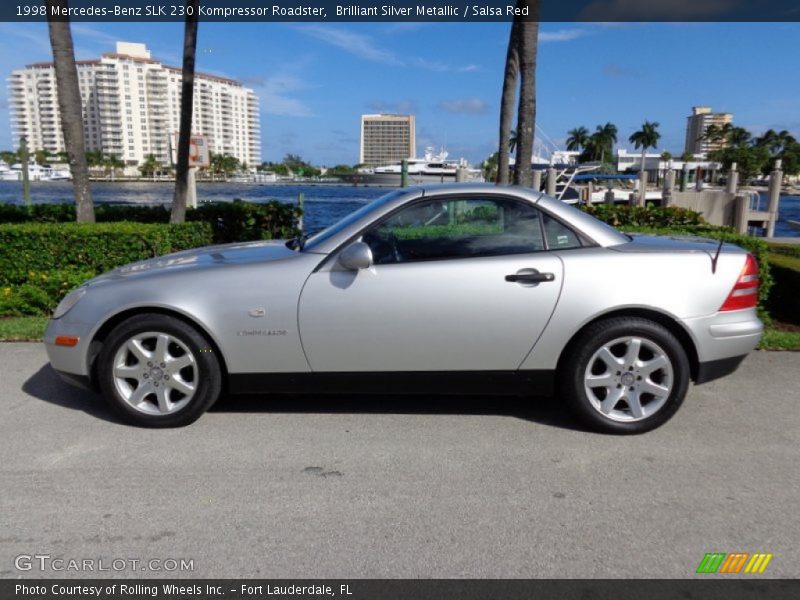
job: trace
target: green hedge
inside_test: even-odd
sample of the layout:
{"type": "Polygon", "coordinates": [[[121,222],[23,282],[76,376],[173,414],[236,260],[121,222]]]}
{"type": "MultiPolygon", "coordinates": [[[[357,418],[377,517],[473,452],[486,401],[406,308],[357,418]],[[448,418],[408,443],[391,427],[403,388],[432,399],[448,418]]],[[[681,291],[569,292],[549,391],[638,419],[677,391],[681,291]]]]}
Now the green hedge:
{"type": "Polygon", "coordinates": [[[50,313],[63,295],[87,279],[121,265],[185,249],[212,244],[212,231],[209,223],[190,223],[179,225],[124,223],[88,224],[66,223],[40,223],[0,224],[0,315],[35,315],[50,313]]]}
{"type": "Polygon", "coordinates": [[[759,306],[764,310],[773,285],[773,278],[771,272],[769,258],[769,246],[763,238],[740,234],[729,228],[710,225],[696,225],[694,226],[672,227],[638,227],[632,226],[622,227],[621,230],[628,233],[641,233],[659,235],[670,235],[695,236],[723,241],[740,246],[754,255],[759,265],[759,276],[760,280],[759,293],[759,306]]]}
{"type": "Polygon", "coordinates": [[[705,224],[701,213],[689,209],[678,207],[658,207],[650,205],[643,207],[620,204],[593,204],[578,207],[586,212],[603,221],[615,227],[688,227],[705,224]]]}
{"type": "MultiPolygon", "coordinates": [[[[232,202],[204,203],[196,209],[187,209],[186,222],[205,222],[211,224],[214,243],[224,243],[268,239],[293,238],[298,232],[297,226],[301,211],[299,207],[274,200],[264,203],[252,203],[236,199],[232,202]]],[[[75,204],[39,204],[28,207],[8,204],[0,204],[0,223],[60,223],[75,222],[75,204]]],[[[140,223],[169,223],[170,210],[164,206],[100,204],[94,207],[97,223],[128,221],[140,223]]]]}
{"type": "Polygon", "coordinates": [[[800,326],[800,264],[800,246],[786,246],[778,248],[771,244],[769,260],[775,284],[773,291],[768,300],[767,307],[773,317],[778,320],[800,326]]]}

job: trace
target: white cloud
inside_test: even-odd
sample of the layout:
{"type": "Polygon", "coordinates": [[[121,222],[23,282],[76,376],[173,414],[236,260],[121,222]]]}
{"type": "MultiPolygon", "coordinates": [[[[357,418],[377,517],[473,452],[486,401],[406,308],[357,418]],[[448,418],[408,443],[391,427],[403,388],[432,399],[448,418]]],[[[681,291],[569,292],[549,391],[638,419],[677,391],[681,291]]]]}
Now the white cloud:
{"type": "Polygon", "coordinates": [[[72,23],[71,26],[72,33],[74,38],[85,38],[103,43],[105,45],[113,48],[116,41],[118,41],[118,37],[91,26],[84,23],[72,23]]]}
{"type": "Polygon", "coordinates": [[[368,109],[378,113],[395,114],[412,114],[417,112],[417,106],[412,100],[404,99],[405,100],[393,101],[374,100],[368,103],[368,109]]]}
{"type": "Polygon", "coordinates": [[[48,31],[46,26],[37,25],[31,25],[23,23],[0,23],[0,37],[5,38],[9,36],[18,38],[27,42],[37,50],[47,52],[48,58],[51,56],[51,50],[48,31]]]}
{"type": "Polygon", "coordinates": [[[482,100],[475,98],[465,98],[467,99],[446,100],[438,103],[437,108],[446,112],[470,115],[478,115],[485,114],[488,109],[488,104],[482,100]]]}
{"type": "Polygon", "coordinates": [[[314,115],[313,111],[302,101],[294,96],[295,93],[310,89],[310,85],[293,74],[279,74],[271,76],[245,76],[240,78],[243,84],[252,88],[259,98],[262,112],[271,115],[295,117],[309,117],[314,115]]]}
{"type": "Polygon", "coordinates": [[[471,64],[460,66],[454,66],[438,60],[431,60],[419,57],[411,59],[410,64],[412,66],[436,72],[472,72],[480,69],[477,64],[471,64]]]}
{"type": "Polygon", "coordinates": [[[590,34],[588,30],[577,28],[569,28],[567,29],[561,29],[553,31],[540,31],[538,37],[538,41],[543,43],[550,42],[562,42],[571,41],[590,34]]]}
{"type": "Polygon", "coordinates": [[[390,51],[378,47],[371,37],[336,27],[316,25],[299,26],[297,30],[314,38],[339,48],[344,51],[369,61],[393,65],[403,65],[402,61],[390,51]]]}
{"type": "Polygon", "coordinates": [[[325,25],[306,25],[295,28],[299,31],[309,36],[334,46],[348,53],[368,61],[397,66],[415,67],[426,70],[437,72],[471,72],[479,69],[478,65],[470,64],[459,66],[455,66],[440,60],[433,60],[420,57],[413,57],[403,60],[394,53],[381,47],[369,36],[344,29],[325,25]]]}

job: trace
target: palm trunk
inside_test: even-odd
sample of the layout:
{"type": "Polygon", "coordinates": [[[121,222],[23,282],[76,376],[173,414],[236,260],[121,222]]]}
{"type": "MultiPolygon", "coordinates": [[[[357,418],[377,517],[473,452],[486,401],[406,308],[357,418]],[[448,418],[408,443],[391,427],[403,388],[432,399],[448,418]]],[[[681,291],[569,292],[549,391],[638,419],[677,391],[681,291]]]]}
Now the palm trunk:
{"type": "Polygon", "coordinates": [[[638,205],[644,207],[646,202],[646,194],[647,176],[645,168],[646,154],[646,146],[643,146],[641,161],[640,172],[640,190],[638,202],[638,205]]]}
{"type": "Polygon", "coordinates": [[[191,5],[192,11],[187,10],[185,23],[183,57],[182,74],[181,111],[177,156],[175,190],[170,220],[171,223],[183,223],[185,219],[189,170],[189,157],[192,122],[193,100],[196,48],[198,21],[198,0],[186,0],[187,9],[191,5]]]}
{"type": "Polygon", "coordinates": [[[56,19],[52,15],[54,6],[62,9],[68,7],[68,0],[47,0],[48,27],[54,62],[59,109],[64,142],[72,177],[76,208],[76,221],[81,222],[94,222],[95,218],[91,194],[86,156],[81,99],[69,20],[63,17],[56,19]]]}
{"type": "Polygon", "coordinates": [[[529,10],[529,16],[519,23],[520,30],[519,39],[520,46],[519,55],[519,65],[521,77],[521,82],[517,123],[517,140],[516,167],[514,177],[514,184],[528,186],[532,186],[532,177],[531,164],[533,149],[536,109],[535,83],[538,36],[538,12],[539,4],[537,0],[520,0],[517,5],[527,6],[529,10]]]}
{"type": "Polygon", "coordinates": [[[516,97],[518,66],[518,24],[515,20],[512,24],[509,38],[501,100],[499,141],[498,152],[497,185],[505,185],[509,184],[510,152],[510,134],[512,127],[514,104],[516,97]]]}

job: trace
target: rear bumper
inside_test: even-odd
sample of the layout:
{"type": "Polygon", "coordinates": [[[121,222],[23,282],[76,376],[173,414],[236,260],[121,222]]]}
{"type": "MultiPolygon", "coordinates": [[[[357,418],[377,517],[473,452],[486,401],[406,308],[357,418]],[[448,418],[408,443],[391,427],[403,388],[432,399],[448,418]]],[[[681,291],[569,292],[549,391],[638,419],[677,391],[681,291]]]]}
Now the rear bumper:
{"type": "Polygon", "coordinates": [[[704,382],[717,377],[708,377],[708,373],[722,373],[718,376],[732,372],[744,358],[748,354],[757,346],[763,333],[763,324],[758,318],[755,309],[746,309],[737,311],[719,312],[709,316],[687,319],[681,321],[689,331],[694,341],[699,365],[697,383],[701,382],[701,374],[706,373],[704,382]]]}
{"type": "Polygon", "coordinates": [[[698,366],[697,377],[696,375],[695,384],[701,384],[723,377],[732,373],[737,369],[741,363],[747,356],[743,355],[713,361],[701,362],[698,366]]]}

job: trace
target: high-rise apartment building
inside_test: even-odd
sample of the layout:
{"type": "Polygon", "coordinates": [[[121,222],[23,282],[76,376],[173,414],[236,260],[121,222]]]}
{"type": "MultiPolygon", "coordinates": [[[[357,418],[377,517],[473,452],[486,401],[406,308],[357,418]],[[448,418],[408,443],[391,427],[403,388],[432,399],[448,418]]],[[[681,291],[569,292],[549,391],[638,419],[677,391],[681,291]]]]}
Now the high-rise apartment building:
{"type": "Polygon", "coordinates": [[[733,117],[732,113],[712,113],[711,107],[697,106],[692,109],[693,114],[687,118],[687,123],[685,147],[686,152],[693,154],[707,153],[714,150],[722,149],[726,143],[719,141],[713,141],[702,139],[707,129],[711,124],[720,127],[726,124],[732,123],[733,117]]]}
{"type": "MultiPolygon", "coordinates": [[[[170,136],[179,131],[181,90],[181,69],[164,65],[152,58],[144,44],[117,42],[116,52],[104,54],[99,60],[77,61],[87,150],[98,150],[108,155],[114,155],[129,165],[138,165],[151,153],[162,163],[170,163],[170,136]]],[[[261,163],[259,102],[253,91],[236,81],[211,75],[195,73],[192,133],[208,136],[210,151],[219,154],[228,154],[249,165],[261,163]]],[[[11,124],[14,140],[25,135],[30,149],[57,153],[65,150],[56,87],[55,71],[52,63],[38,63],[13,71],[8,81],[11,124]]]]}
{"type": "Polygon", "coordinates": [[[416,153],[415,126],[415,117],[411,115],[373,114],[361,116],[361,130],[359,163],[370,166],[378,166],[397,162],[401,160],[414,157],[416,153]]]}

